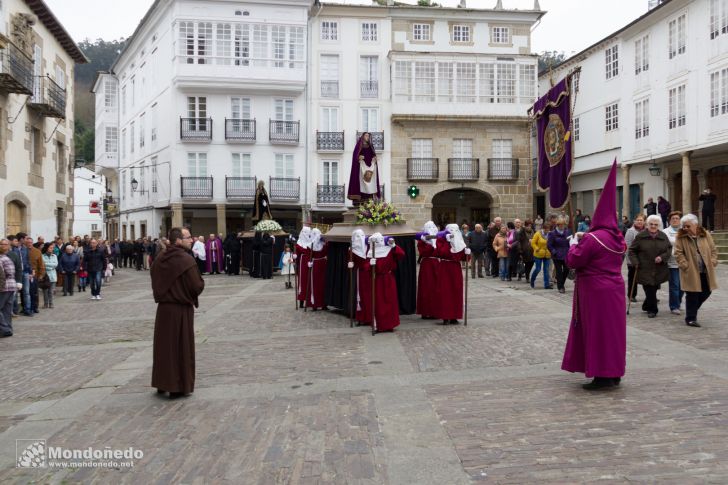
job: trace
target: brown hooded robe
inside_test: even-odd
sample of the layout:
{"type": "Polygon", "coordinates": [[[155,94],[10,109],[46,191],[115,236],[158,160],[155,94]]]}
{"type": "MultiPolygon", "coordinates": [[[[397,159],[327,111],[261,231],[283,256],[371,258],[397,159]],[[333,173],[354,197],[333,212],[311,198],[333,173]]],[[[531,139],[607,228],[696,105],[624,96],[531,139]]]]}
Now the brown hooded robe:
{"type": "Polygon", "coordinates": [[[155,322],[153,353],[152,387],[169,392],[190,393],[194,391],[195,369],[194,342],[194,307],[198,307],[198,297],[204,289],[204,283],[194,259],[183,249],[176,246],[170,246],[156,258],[151,268],[151,275],[154,300],[158,304],[155,322]]]}

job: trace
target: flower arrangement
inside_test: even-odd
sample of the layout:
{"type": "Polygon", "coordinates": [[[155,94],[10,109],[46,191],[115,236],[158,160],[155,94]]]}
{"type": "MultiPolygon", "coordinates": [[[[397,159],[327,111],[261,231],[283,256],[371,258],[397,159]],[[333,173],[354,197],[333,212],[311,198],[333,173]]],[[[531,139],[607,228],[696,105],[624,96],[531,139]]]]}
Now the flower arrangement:
{"type": "Polygon", "coordinates": [[[259,222],[254,228],[255,231],[266,232],[268,233],[282,231],[281,225],[274,220],[270,220],[266,219],[259,222]]]}
{"type": "Polygon", "coordinates": [[[385,226],[405,221],[400,211],[390,204],[385,201],[381,201],[377,199],[370,199],[359,206],[357,216],[357,223],[373,225],[381,224],[385,226]]]}

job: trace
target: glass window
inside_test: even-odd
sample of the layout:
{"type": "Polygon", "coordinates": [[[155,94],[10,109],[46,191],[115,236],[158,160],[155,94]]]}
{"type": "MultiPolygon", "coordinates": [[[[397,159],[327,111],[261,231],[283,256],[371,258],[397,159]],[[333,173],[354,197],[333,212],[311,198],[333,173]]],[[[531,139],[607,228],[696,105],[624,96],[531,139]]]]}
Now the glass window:
{"type": "Polygon", "coordinates": [[[606,79],[610,79],[617,76],[619,72],[618,51],[618,45],[615,45],[605,50],[605,65],[606,79]]]}
{"type": "Polygon", "coordinates": [[[334,21],[321,21],[321,40],[330,41],[334,41],[338,40],[338,22],[334,21]]]}
{"type": "Polygon", "coordinates": [[[511,40],[510,39],[510,29],[507,27],[493,27],[491,30],[491,42],[495,44],[510,44],[511,40]]]}
{"type": "Polygon", "coordinates": [[[251,153],[232,153],[232,177],[251,177],[251,153]]]}
{"type": "Polygon", "coordinates": [[[669,59],[672,59],[679,55],[686,53],[686,17],[684,14],[669,22],[668,29],[669,59]]]}
{"type": "Polygon", "coordinates": [[[431,41],[431,24],[414,23],[413,26],[413,40],[418,41],[431,41]]]}
{"type": "Polygon", "coordinates": [[[116,153],[118,149],[118,127],[105,127],[105,149],[106,153],[116,153]]]}
{"type": "Polygon", "coordinates": [[[492,147],[492,157],[498,159],[513,159],[512,150],[512,140],[508,139],[494,139],[492,147]]]}
{"type": "Polygon", "coordinates": [[[378,42],[378,24],[374,22],[365,22],[361,24],[361,40],[364,42],[378,42]]]}
{"type": "Polygon", "coordinates": [[[432,139],[418,139],[416,138],[411,140],[412,158],[433,158],[432,143],[432,139]]]}
{"type": "Polygon", "coordinates": [[[472,158],[472,139],[453,139],[453,158],[472,158]]]}
{"type": "Polygon", "coordinates": [[[635,103],[635,139],[640,139],[649,136],[649,99],[645,99],[635,103]]]}
{"type": "Polygon", "coordinates": [[[468,25],[453,25],[452,32],[452,41],[459,43],[466,43],[471,41],[470,26],[468,25]]]}
{"type": "Polygon", "coordinates": [[[678,127],[685,126],[686,122],[686,87],[684,84],[669,90],[669,111],[669,120],[668,124],[670,130],[678,127]]]}
{"type": "Polygon", "coordinates": [[[322,163],[323,181],[323,185],[331,186],[332,185],[338,185],[339,179],[338,173],[339,165],[339,160],[323,160],[322,163]]]}
{"type": "Polygon", "coordinates": [[[618,104],[614,103],[605,107],[605,128],[607,132],[617,130],[619,126],[618,121],[618,104]]]}

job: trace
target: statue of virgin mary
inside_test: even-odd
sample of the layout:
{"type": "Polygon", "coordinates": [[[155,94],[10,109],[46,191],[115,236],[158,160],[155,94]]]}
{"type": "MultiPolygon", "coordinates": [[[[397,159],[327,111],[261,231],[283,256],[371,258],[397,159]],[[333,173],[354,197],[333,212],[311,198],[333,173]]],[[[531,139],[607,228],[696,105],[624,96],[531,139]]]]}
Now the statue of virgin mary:
{"type": "Polygon", "coordinates": [[[376,197],[381,199],[377,158],[374,148],[371,142],[371,136],[369,132],[363,132],[355,147],[352,158],[352,164],[347,197],[358,205],[362,201],[376,197]]]}

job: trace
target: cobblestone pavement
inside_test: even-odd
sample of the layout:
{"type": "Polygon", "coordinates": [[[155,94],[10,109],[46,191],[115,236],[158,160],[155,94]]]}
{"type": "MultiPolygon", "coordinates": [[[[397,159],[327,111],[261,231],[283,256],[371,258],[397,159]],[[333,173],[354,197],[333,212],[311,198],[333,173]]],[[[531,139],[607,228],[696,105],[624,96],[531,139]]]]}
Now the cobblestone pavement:
{"type": "Polygon", "coordinates": [[[564,296],[552,290],[532,289],[524,282],[503,283],[489,278],[472,280],[469,326],[442,326],[407,315],[395,333],[372,336],[367,328],[350,328],[346,318],[334,312],[295,311],[292,290],[285,290],[281,277],[262,282],[245,277],[207,276],[207,287],[196,315],[197,381],[193,396],[176,400],[158,396],[150,386],[154,309],[147,273],[121,269],[99,301],[89,301],[90,292],[56,298],[56,308],[30,318],[15,318],[15,337],[0,340],[0,480],[4,483],[55,483],[408,484],[617,482],[728,483],[728,277],[728,266],[718,272],[723,289],[716,291],[700,314],[701,329],[688,328],[681,317],[668,314],[666,286],[659,292],[661,313],[651,320],[634,304],[628,323],[628,374],[619,388],[593,395],[580,389],[585,378],[559,371],[571,309],[571,287],[564,296]],[[145,454],[132,468],[48,468],[31,470],[16,468],[16,439],[45,439],[47,446],[75,449],[136,448],[145,454]]]}

